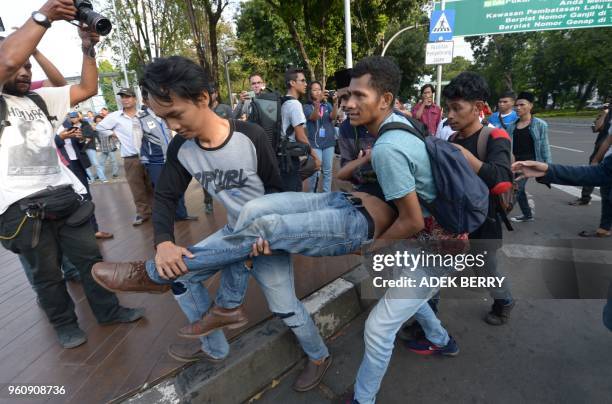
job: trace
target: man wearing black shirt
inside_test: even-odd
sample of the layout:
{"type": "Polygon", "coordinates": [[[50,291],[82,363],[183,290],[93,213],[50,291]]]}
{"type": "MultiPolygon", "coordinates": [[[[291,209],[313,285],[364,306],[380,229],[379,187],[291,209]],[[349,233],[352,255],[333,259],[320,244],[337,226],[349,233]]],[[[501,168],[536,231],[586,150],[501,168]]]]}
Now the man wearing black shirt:
{"type": "MultiPolygon", "coordinates": [[[[497,276],[497,250],[501,247],[502,233],[501,219],[498,214],[498,195],[508,191],[512,186],[510,136],[502,129],[496,128],[491,132],[487,141],[486,156],[484,162],[478,159],[478,139],[483,128],[479,118],[480,113],[489,94],[488,85],[482,77],[470,72],[463,72],[444,88],[443,95],[447,101],[448,120],[452,129],[458,133],[449,139],[458,146],[474,170],[490,189],[489,206],[488,216],[482,226],[469,235],[470,240],[480,240],[474,248],[488,251],[486,270],[488,275],[497,276]]],[[[500,325],[508,322],[509,314],[514,304],[506,281],[500,289],[489,289],[495,301],[491,310],[484,320],[491,325],[500,325]]]]}

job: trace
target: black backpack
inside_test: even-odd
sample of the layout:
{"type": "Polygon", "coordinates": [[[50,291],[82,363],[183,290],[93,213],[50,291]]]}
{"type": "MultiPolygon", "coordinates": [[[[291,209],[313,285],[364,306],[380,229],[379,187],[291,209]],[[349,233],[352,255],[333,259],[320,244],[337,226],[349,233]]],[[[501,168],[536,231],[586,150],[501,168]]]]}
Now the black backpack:
{"type": "MultiPolygon", "coordinates": [[[[25,96],[34,102],[41,110],[45,115],[50,122],[57,120],[57,117],[53,116],[50,116],[46,103],[40,95],[34,92],[28,92],[25,96]]],[[[0,95],[0,140],[4,130],[4,128],[11,125],[10,121],[6,120],[8,112],[6,101],[2,95],[0,95]]]]}
{"type": "Polygon", "coordinates": [[[263,92],[251,100],[251,109],[249,113],[249,121],[258,125],[263,129],[270,144],[276,155],[281,141],[282,123],[281,110],[283,98],[278,92],[263,92]]]}

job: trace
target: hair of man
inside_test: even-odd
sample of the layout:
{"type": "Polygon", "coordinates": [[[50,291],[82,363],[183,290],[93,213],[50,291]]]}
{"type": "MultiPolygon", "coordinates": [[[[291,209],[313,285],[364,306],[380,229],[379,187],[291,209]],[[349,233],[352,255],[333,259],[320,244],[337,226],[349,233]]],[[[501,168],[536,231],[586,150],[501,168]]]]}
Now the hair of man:
{"type": "Polygon", "coordinates": [[[462,72],[451,81],[444,89],[442,94],[446,100],[454,100],[461,99],[472,102],[477,101],[485,101],[490,95],[489,86],[483,77],[473,72],[462,72]]]}
{"type": "Polygon", "coordinates": [[[381,96],[387,93],[392,93],[394,100],[399,91],[401,80],[401,71],[395,62],[389,58],[378,56],[371,56],[365,58],[358,62],[351,72],[351,78],[360,78],[366,74],[370,74],[370,86],[381,96]]]}
{"type": "Polygon", "coordinates": [[[300,68],[291,68],[287,70],[286,71],[284,76],[285,84],[287,89],[291,89],[292,85],[291,86],[291,81],[296,81],[298,77],[299,73],[304,74],[304,70],[300,68]]]}
{"type": "Polygon", "coordinates": [[[170,56],[172,57],[157,58],[146,66],[140,83],[147,95],[164,102],[171,102],[173,96],[189,100],[195,104],[199,102],[204,92],[210,95],[211,91],[211,83],[208,78],[208,72],[198,64],[189,59],[179,56],[170,56]]]}

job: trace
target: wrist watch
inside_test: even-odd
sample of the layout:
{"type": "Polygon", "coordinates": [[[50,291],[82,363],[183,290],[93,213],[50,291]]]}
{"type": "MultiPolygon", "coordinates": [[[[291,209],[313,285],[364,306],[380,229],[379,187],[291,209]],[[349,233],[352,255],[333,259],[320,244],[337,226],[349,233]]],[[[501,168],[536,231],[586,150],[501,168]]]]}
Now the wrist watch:
{"type": "Polygon", "coordinates": [[[46,15],[38,11],[33,11],[32,16],[33,21],[42,26],[48,29],[49,28],[51,27],[51,23],[46,15]]]}

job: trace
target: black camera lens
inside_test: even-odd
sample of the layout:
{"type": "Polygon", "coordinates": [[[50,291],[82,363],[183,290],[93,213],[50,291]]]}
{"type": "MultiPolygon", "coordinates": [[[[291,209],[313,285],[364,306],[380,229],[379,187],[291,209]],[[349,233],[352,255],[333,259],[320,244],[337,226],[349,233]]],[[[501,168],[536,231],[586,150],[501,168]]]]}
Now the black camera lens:
{"type": "Polygon", "coordinates": [[[99,35],[106,36],[111,32],[112,28],[112,24],[109,19],[94,12],[90,13],[90,19],[86,22],[88,26],[92,27],[99,35]],[[91,18],[91,14],[97,14],[95,17],[91,18]]]}

